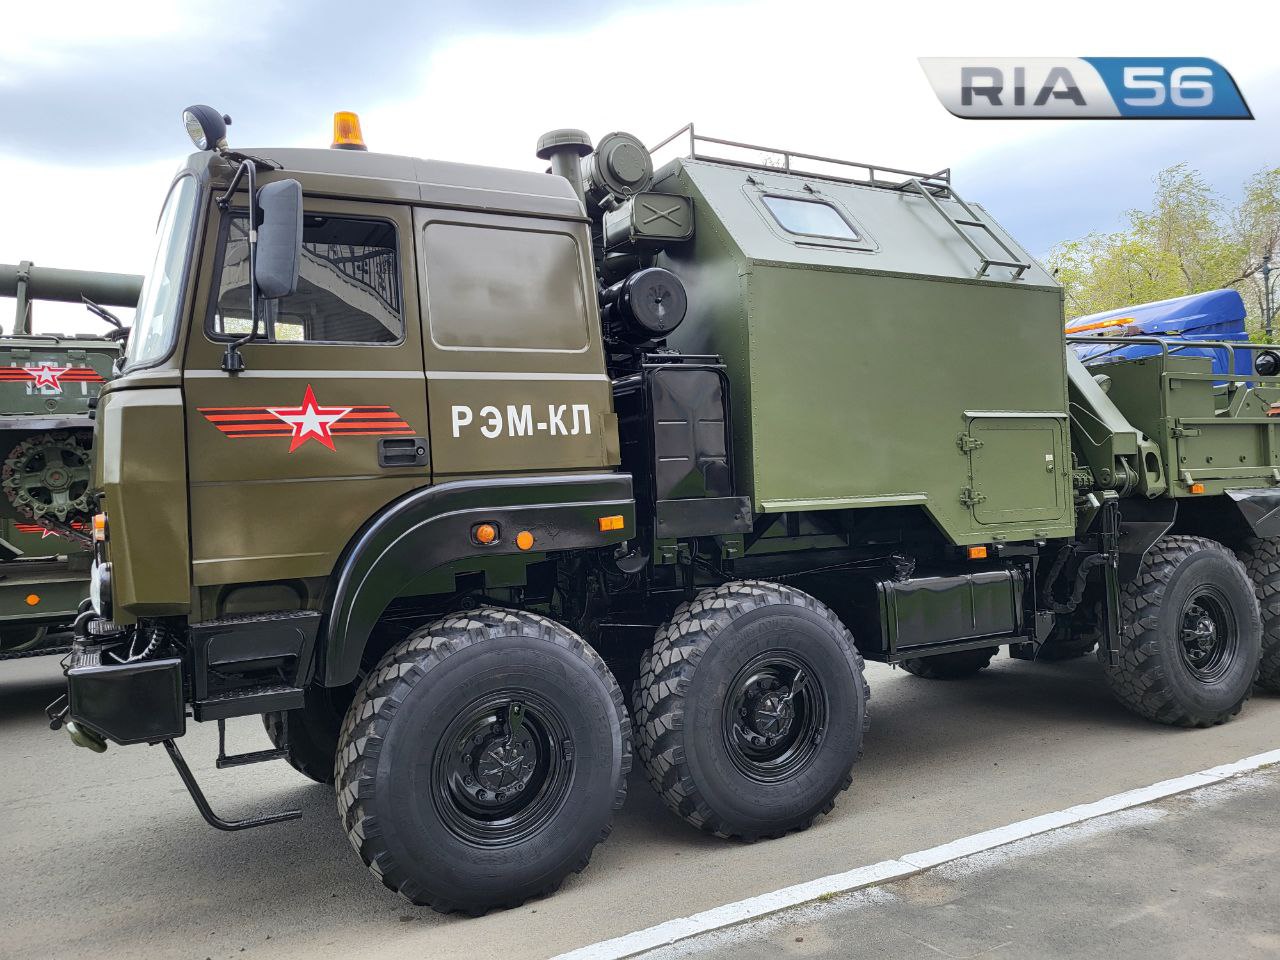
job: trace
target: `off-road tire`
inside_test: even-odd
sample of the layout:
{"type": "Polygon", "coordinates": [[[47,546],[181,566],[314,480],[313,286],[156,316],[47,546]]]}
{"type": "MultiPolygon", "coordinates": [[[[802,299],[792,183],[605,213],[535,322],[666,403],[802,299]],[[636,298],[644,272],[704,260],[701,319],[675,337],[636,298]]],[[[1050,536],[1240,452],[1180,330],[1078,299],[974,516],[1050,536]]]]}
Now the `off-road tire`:
{"type": "Polygon", "coordinates": [[[264,728],[273,746],[278,749],[284,748],[286,762],[297,771],[317,783],[334,783],[334,762],[346,706],[350,703],[351,688],[347,687],[331,690],[313,685],[305,691],[303,707],[294,711],[265,713],[262,717],[264,728]]]}
{"type": "Polygon", "coordinates": [[[678,607],[642,658],[635,710],[638,749],[648,780],[671,810],[693,825],[721,837],[752,841],[805,829],[834,807],[836,797],[852,784],[852,765],[860,758],[864,736],[869,724],[869,686],[852,636],[832,611],[811,596],[789,586],[763,581],[737,581],[704,590],[678,607]],[[745,666],[777,649],[801,656],[821,675],[827,723],[814,740],[807,763],[782,782],[759,783],[734,766],[723,730],[729,686],[745,666]]]}
{"type": "Polygon", "coordinates": [[[389,651],[362,684],[344,720],[335,767],[338,810],[352,846],[383,884],[412,902],[444,912],[460,911],[477,915],[494,908],[511,907],[556,890],[566,876],[586,868],[594,847],[609,835],[613,815],[623,804],[632,755],[631,728],[621,691],[602,660],[581,637],[562,625],[532,613],[483,607],[442,619],[419,629],[389,651]],[[446,748],[446,733],[478,700],[514,686],[527,696],[553,700],[573,732],[564,762],[572,764],[563,795],[544,822],[520,842],[481,847],[456,834],[441,812],[433,764],[446,748]]]}
{"type": "Polygon", "coordinates": [[[1111,690],[1123,705],[1138,715],[1160,723],[1186,727],[1207,727],[1227,722],[1239,713],[1250,695],[1260,661],[1262,626],[1254,586],[1243,564],[1222,544],[1203,538],[1179,535],[1162,537],[1146,554],[1135,578],[1121,587],[1120,606],[1123,627],[1120,634],[1118,665],[1112,666],[1102,646],[1097,655],[1111,690]],[[1187,604],[1206,588],[1216,591],[1233,622],[1237,639],[1220,680],[1198,680],[1180,653],[1182,622],[1187,604]]]}
{"type": "Polygon", "coordinates": [[[989,666],[993,658],[999,652],[999,647],[985,647],[925,657],[903,659],[898,664],[906,671],[920,678],[949,680],[971,677],[989,666]]]}
{"type": "Polygon", "coordinates": [[[1261,609],[1262,627],[1262,650],[1257,685],[1271,692],[1280,693],[1280,538],[1250,538],[1237,553],[1238,558],[1243,562],[1253,583],[1261,609]]]}

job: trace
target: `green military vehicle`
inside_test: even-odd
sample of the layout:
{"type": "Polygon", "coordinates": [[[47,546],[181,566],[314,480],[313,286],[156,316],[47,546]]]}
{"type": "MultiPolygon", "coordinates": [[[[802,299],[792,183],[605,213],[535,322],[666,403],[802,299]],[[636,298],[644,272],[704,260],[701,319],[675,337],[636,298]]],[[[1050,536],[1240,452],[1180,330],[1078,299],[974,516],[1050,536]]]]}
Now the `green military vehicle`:
{"type": "Polygon", "coordinates": [[[90,490],[92,426],[89,412],[121,351],[122,328],[118,325],[104,335],[70,335],[32,332],[35,301],[89,302],[100,315],[111,317],[101,306],[134,306],[143,280],[138,276],[42,267],[25,260],[17,265],[0,264],[0,295],[15,299],[15,319],[9,335],[0,336],[0,486],[5,494],[0,499],[0,659],[46,652],[58,641],[57,628],[71,625],[88,590],[88,574],[92,556],[88,523],[92,516],[90,490]]]}
{"type": "Polygon", "coordinates": [[[342,116],[334,150],[228,148],[224,117],[198,106],[184,117],[197,148],[172,183],[121,376],[103,389],[96,438],[93,598],[67,666],[68,696],[49,711],[83,745],[162,743],[207,821],[229,830],[297,817],[296,810],[231,821],[212,812],[176,744],[188,724],[262,714],[276,749],[218,757],[218,766],[282,757],[316,781],[332,781],[349,841],[381,882],[416,903],[476,913],[545,893],[585,865],[623,800],[634,746],[650,780],[676,815],[716,835],[754,840],[808,827],[850,784],[869,718],[864,657],[899,665],[919,677],[956,678],[979,672],[1002,646],[1023,658],[1080,653],[1097,645],[1102,674],[1125,706],[1158,722],[1198,728],[1232,719],[1256,683],[1280,687],[1280,457],[1273,416],[1280,408],[1280,356],[1262,353],[1257,379],[1216,383],[1208,361],[1163,344],[1152,357],[1083,367],[1065,348],[1061,289],[985,211],[962,200],[946,172],[911,173],[682,134],[688,148],[655,171],[649,150],[631,135],[553,131],[537,145],[550,175],[367,153],[342,116]]]}

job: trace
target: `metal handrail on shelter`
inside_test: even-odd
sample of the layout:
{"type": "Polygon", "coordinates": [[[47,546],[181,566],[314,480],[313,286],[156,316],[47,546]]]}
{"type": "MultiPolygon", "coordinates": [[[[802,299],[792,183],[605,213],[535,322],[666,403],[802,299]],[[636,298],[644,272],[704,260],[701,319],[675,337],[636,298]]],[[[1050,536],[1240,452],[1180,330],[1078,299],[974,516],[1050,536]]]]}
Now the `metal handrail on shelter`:
{"type": "Polygon", "coordinates": [[[686,158],[708,160],[762,171],[801,174],[841,182],[846,182],[897,190],[908,180],[919,181],[943,196],[950,195],[951,172],[948,168],[932,173],[905,170],[882,165],[866,163],[729,140],[697,134],[692,121],[650,148],[651,154],[687,135],[688,141],[686,158]],[[698,144],[712,145],[775,155],[781,159],[781,165],[757,163],[699,152],[698,144]],[[860,171],[864,176],[841,176],[826,172],[803,169],[796,165],[796,160],[831,164],[860,171]],[[894,179],[885,179],[886,173],[894,179]]]}

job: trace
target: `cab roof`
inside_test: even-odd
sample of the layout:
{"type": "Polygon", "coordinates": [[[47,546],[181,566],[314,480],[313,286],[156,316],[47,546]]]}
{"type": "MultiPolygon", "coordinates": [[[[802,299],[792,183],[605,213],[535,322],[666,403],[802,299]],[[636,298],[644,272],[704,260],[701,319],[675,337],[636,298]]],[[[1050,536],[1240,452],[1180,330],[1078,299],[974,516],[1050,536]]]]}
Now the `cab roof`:
{"type": "MultiPolygon", "coordinates": [[[[246,148],[236,154],[257,159],[279,169],[258,172],[260,182],[289,177],[300,181],[306,193],[356,199],[390,200],[558,218],[584,219],[584,210],[571,185],[564,178],[541,173],[362,151],[307,148],[246,148]]],[[[228,183],[235,170],[234,161],[207,150],[190,155],[185,170],[208,175],[215,182],[228,183]]]]}

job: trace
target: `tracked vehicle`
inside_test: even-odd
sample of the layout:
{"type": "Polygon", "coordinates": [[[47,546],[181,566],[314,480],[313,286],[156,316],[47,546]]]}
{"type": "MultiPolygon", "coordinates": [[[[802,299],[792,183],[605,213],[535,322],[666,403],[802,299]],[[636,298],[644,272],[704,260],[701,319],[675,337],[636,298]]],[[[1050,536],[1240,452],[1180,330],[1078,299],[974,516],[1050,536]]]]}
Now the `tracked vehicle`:
{"type": "Polygon", "coordinates": [[[1266,371],[1217,386],[1210,359],[1154,339],[1154,355],[1083,367],[1063,341],[1062,292],[985,210],[962,199],[947,172],[913,173],[706,138],[685,127],[660,166],[634,136],[555,130],[537,145],[548,173],[510,171],[364,152],[348,116],[336,122],[335,150],[229,149],[222,116],[199,106],[185,114],[197,151],[177,174],[159,222],[157,268],[148,278],[120,377],[104,388],[96,428],[93,592],[52,718],[83,745],[163,744],[207,821],[228,830],[293,818],[295,811],[231,821],[212,812],[176,744],[189,724],[262,714],[275,749],[218,758],[218,766],[280,758],[334,789],[350,843],[382,882],[416,903],[475,913],[547,892],[585,864],[623,799],[634,752],[674,813],[717,835],[758,840],[809,826],[850,784],[869,716],[864,657],[928,678],[973,676],[1003,647],[1022,659],[1096,653],[1107,681],[1125,706],[1160,723],[1205,727],[1234,717],[1256,683],[1279,684],[1280,452],[1274,442],[1280,380],[1266,371]]]}
{"type": "Polygon", "coordinates": [[[15,265],[0,264],[0,295],[15,298],[15,318],[9,333],[0,337],[0,536],[0,658],[44,652],[54,643],[49,631],[70,625],[87,593],[90,552],[92,422],[89,411],[121,352],[122,327],[104,327],[102,334],[34,333],[32,321],[35,301],[90,302],[93,308],[109,317],[103,306],[134,306],[143,280],[139,276],[42,267],[26,261],[15,265]]]}

